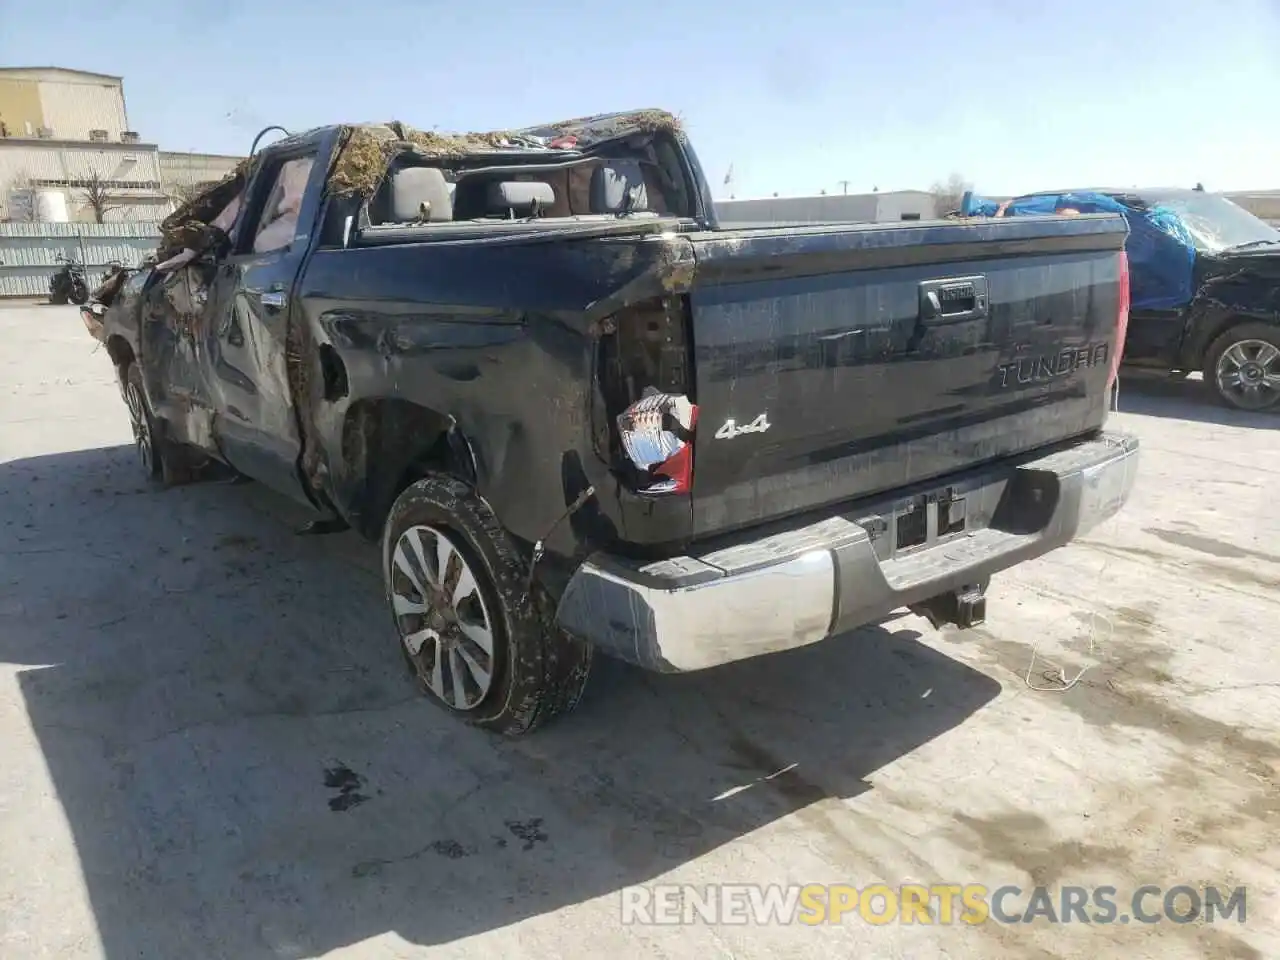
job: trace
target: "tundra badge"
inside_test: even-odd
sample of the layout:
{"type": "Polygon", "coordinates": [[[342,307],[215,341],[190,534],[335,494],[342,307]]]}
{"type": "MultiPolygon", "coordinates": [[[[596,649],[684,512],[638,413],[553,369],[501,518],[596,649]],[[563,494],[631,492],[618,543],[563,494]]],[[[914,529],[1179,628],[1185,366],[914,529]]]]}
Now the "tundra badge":
{"type": "Polygon", "coordinates": [[[1002,388],[1015,384],[1023,385],[1054,380],[1071,374],[1080,369],[1105,365],[1108,355],[1108,344],[1104,342],[1063,349],[1054,354],[1023,358],[999,364],[997,368],[1002,388]]]}
{"type": "Polygon", "coordinates": [[[762,413],[750,423],[739,427],[734,419],[728,419],[717,431],[714,435],[715,439],[733,439],[740,436],[753,433],[763,433],[771,427],[767,417],[767,413],[762,413]]]}

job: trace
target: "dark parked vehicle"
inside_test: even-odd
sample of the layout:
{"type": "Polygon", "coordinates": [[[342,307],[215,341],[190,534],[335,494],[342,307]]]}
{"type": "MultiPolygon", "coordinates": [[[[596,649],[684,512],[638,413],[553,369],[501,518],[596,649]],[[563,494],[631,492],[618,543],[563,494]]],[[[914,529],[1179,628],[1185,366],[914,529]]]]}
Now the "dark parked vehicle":
{"type": "Polygon", "coordinates": [[[49,299],[52,304],[63,305],[69,302],[79,305],[83,304],[89,299],[89,293],[84,266],[73,258],[58,254],[54,260],[63,266],[51,276],[49,284],[49,299]]]}
{"type": "Polygon", "coordinates": [[[1113,211],[1125,216],[1131,228],[1128,250],[1132,271],[1133,297],[1124,363],[1134,368],[1188,374],[1200,370],[1220,402],[1242,410],[1280,409],[1280,231],[1222,196],[1197,189],[1156,190],[1075,190],[1031,194],[1004,204],[1000,215],[1113,211]]]}
{"type": "Polygon", "coordinates": [[[222,462],[314,509],[321,531],[348,525],[381,545],[386,597],[404,656],[426,692],[455,715],[490,729],[519,734],[577,703],[596,649],[658,671],[688,671],[814,642],[910,606],[941,622],[980,622],[990,575],[1068,542],[1122,508],[1135,478],[1137,441],[1104,431],[1128,310],[1125,222],[1118,216],[720,230],[696,155],[671,115],[645,110],[487,135],[442,136],[395,125],[330,127],[281,139],[167,221],[159,262],[129,276],[106,314],[104,334],[131,415],[142,468],[163,481],[197,478],[208,461],[222,462]]]}

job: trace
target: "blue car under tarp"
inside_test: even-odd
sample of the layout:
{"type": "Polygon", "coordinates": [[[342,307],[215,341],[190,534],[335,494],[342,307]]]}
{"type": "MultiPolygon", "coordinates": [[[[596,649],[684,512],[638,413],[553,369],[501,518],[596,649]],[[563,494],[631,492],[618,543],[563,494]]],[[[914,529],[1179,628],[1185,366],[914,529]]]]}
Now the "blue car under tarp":
{"type": "Polygon", "coordinates": [[[1003,204],[966,192],[959,215],[967,217],[1017,216],[1054,214],[1069,210],[1081,213],[1119,213],[1125,218],[1130,230],[1126,245],[1130,266],[1132,309],[1176,309],[1188,306],[1193,298],[1196,249],[1192,235],[1176,211],[1159,203],[1148,205],[1135,198],[1129,203],[1110,195],[1091,191],[1027,195],[1003,204]]]}

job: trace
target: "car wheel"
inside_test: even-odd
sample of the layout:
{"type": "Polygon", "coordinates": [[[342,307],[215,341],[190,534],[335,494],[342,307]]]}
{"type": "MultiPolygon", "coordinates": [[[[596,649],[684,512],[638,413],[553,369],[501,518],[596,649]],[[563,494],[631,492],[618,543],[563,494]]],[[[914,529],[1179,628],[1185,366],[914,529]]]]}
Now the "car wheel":
{"type": "Polygon", "coordinates": [[[89,297],[89,292],[86,285],[77,281],[71,288],[70,297],[71,302],[78,306],[86,303],[89,297]]]}
{"type": "Polygon", "coordinates": [[[129,363],[122,382],[122,392],[129,415],[137,459],[147,479],[165,486],[175,486],[192,481],[198,468],[197,457],[184,446],[170,441],[165,437],[162,422],[156,418],[149,403],[137,363],[129,363]]]}
{"type": "Polygon", "coordinates": [[[159,481],[163,475],[157,451],[157,439],[156,422],[148,403],[139,368],[131,363],[127,368],[122,386],[123,397],[127,408],[134,440],[135,454],[145,476],[152,481],[159,481]]]}
{"type": "Polygon", "coordinates": [[[528,587],[528,567],[492,512],[469,484],[449,476],[431,476],[409,486],[394,503],[385,525],[382,543],[384,586],[403,655],[422,690],[433,701],[464,722],[507,735],[525,734],[576,705],[586,685],[592,660],[592,646],[568,635],[545,617],[528,587]]]}
{"type": "Polygon", "coordinates": [[[1204,378],[1221,402],[1236,409],[1258,411],[1274,409],[1280,402],[1280,329],[1263,323],[1244,323],[1229,329],[1214,341],[1207,355],[1204,378]]]}

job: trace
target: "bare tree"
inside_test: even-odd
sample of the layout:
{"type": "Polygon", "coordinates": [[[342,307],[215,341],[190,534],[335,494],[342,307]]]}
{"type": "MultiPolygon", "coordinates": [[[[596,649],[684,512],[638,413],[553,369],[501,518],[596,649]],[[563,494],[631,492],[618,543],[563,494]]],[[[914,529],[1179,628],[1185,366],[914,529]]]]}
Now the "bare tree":
{"type": "Polygon", "coordinates": [[[104,222],[106,214],[119,208],[119,204],[111,204],[111,196],[107,181],[94,171],[80,181],[80,186],[83,198],[84,204],[90,208],[93,214],[95,222],[100,224],[104,222]]]}
{"type": "Polygon", "coordinates": [[[959,209],[965,192],[971,190],[973,185],[960,174],[953,172],[945,182],[940,181],[933,184],[929,191],[933,195],[936,207],[936,215],[941,217],[959,209]]]}
{"type": "Polygon", "coordinates": [[[205,180],[206,181],[170,182],[165,189],[165,197],[174,204],[175,208],[179,207],[207,190],[218,182],[205,180]]]}

